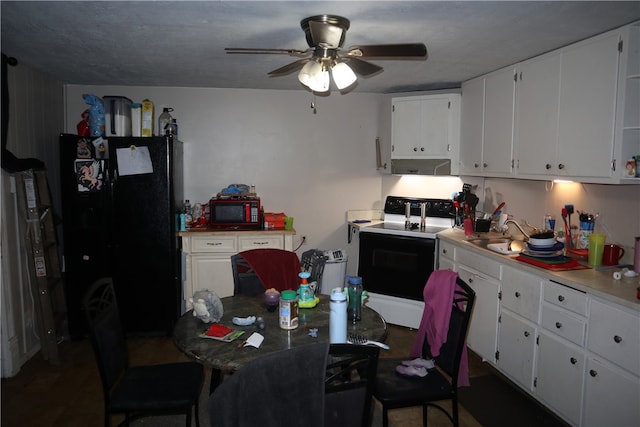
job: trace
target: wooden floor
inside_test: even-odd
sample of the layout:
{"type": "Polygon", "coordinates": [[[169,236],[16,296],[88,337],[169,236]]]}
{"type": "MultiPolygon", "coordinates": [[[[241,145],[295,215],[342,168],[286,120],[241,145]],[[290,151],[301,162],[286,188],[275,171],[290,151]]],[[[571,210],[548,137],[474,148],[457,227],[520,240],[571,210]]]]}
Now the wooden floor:
{"type": "MultiPolygon", "coordinates": [[[[1,427],[16,427],[31,426],[82,427],[101,426],[103,422],[103,403],[101,384],[89,340],[79,341],[62,342],[59,346],[61,363],[59,366],[51,366],[38,354],[24,365],[14,378],[2,379],[1,398],[1,427]]],[[[148,364],[187,360],[189,359],[177,349],[170,338],[130,338],[128,342],[132,364],[148,364]]],[[[390,325],[387,342],[392,350],[381,352],[381,357],[402,357],[407,356],[415,335],[415,330],[390,325]]],[[[421,425],[421,411],[418,407],[389,411],[390,426],[412,427],[421,425]]],[[[479,359],[470,352],[470,373],[472,377],[484,374],[487,368],[479,359]]],[[[433,427],[450,426],[450,422],[436,411],[430,411],[429,425],[433,427]]],[[[476,427],[481,425],[461,407],[460,412],[460,425],[466,427],[476,427]]],[[[374,414],[374,426],[381,426],[381,411],[378,404],[374,414]]],[[[115,416],[111,425],[115,425],[121,420],[115,416]]],[[[206,384],[202,393],[207,393],[208,389],[206,384]]]]}

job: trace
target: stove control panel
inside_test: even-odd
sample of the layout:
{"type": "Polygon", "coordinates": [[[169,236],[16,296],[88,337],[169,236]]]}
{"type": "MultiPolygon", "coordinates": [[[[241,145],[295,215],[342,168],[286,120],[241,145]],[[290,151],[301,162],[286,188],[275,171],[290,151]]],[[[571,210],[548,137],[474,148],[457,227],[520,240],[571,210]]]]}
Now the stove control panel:
{"type": "Polygon", "coordinates": [[[408,197],[387,196],[385,203],[384,212],[386,214],[406,215],[406,203],[409,202],[411,215],[419,217],[421,216],[421,204],[425,202],[425,212],[427,217],[446,218],[455,218],[455,208],[452,200],[446,199],[412,198],[408,197]]]}

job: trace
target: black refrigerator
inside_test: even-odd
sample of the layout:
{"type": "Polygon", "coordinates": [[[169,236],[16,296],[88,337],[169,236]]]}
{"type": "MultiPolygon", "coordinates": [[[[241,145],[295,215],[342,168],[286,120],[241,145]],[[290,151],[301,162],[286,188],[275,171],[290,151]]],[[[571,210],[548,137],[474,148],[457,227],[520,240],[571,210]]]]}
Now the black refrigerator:
{"type": "Polygon", "coordinates": [[[181,312],[181,257],[177,218],[183,202],[183,156],[182,143],[172,137],[126,137],[90,138],[69,134],[60,134],[60,145],[64,270],[69,329],[72,339],[81,338],[89,332],[81,307],[82,296],[95,279],[106,276],[113,278],[119,309],[127,334],[168,335],[181,312]]]}

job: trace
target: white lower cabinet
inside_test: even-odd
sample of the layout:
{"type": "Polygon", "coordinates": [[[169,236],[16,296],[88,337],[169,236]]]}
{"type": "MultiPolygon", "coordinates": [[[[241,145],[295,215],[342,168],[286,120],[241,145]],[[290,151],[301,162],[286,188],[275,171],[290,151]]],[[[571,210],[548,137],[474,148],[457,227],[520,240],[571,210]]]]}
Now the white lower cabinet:
{"type": "Polygon", "coordinates": [[[572,425],[579,425],[582,406],[584,373],[585,369],[585,355],[582,349],[555,336],[551,333],[541,330],[538,339],[537,368],[537,374],[535,382],[536,394],[546,405],[559,414],[572,425]]]}
{"type": "Polygon", "coordinates": [[[293,238],[294,232],[277,231],[245,232],[190,232],[182,233],[182,250],[185,264],[183,282],[183,294],[186,310],[191,308],[187,302],[197,290],[212,290],[221,298],[233,295],[234,291],[233,277],[231,265],[231,256],[240,252],[253,249],[278,249],[293,250],[293,238]]]}
{"type": "Polygon", "coordinates": [[[453,268],[477,293],[467,341],[468,347],[478,354],[516,384],[572,426],[593,427],[610,427],[640,426],[640,312],[594,295],[548,279],[545,274],[538,275],[521,269],[510,261],[496,262],[494,257],[485,255],[479,250],[471,250],[463,241],[458,244],[442,239],[440,245],[439,258],[440,268],[453,268]]]}
{"type": "Polygon", "coordinates": [[[587,348],[590,354],[587,364],[587,373],[585,377],[585,395],[583,425],[590,427],[607,425],[614,426],[640,426],[640,314],[622,308],[594,298],[591,302],[587,336],[587,348]]]}
{"type": "Polygon", "coordinates": [[[230,258],[231,255],[226,256],[207,254],[199,254],[191,256],[192,284],[192,291],[190,295],[185,295],[186,299],[190,298],[196,291],[203,290],[213,290],[220,298],[233,295],[234,291],[234,286],[230,258]]]}
{"type": "Polygon", "coordinates": [[[640,425],[640,379],[636,376],[631,375],[596,357],[592,357],[587,360],[587,373],[585,380],[584,418],[581,425],[585,427],[601,427],[605,426],[626,427],[636,427],[640,425]]]}
{"type": "Polygon", "coordinates": [[[495,363],[496,352],[497,348],[497,333],[496,324],[498,316],[498,304],[499,282],[494,279],[489,278],[473,272],[462,266],[457,264],[457,270],[461,279],[463,279],[474,291],[476,295],[467,338],[467,346],[484,359],[492,363],[495,363]]]}
{"type": "Polygon", "coordinates": [[[535,325],[507,311],[502,311],[500,317],[498,339],[498,350],[497,367],[503,371],[506,375],[526,389],[527,391],[531,391],[533,387],[533,375],[537,329],[535,325]]]}
{"type": "Polygon", "coordinates": [[[508,376],[530,392],[533,388],[533,380],[535,357],[537,329],[537,324],[539,317],[541,293],[541,280],[536,276],[503,265],[500,298],[500,316],[498,326],[498,352],[497,365],[508,376]]]}

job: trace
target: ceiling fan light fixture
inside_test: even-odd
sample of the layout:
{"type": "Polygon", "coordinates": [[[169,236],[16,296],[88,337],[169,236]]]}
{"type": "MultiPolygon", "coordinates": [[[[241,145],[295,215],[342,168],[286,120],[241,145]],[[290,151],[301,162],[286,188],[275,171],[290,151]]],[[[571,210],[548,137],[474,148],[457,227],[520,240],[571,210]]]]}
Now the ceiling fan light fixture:
{"type": "Polygon", "coordinates": [[[340,91],[350,86],[356,82],[357,78],[356,74],[353,71],[346,63],[342,62],[338,62],[331,69],[334,82],[340,91]]]}
{"type": "Polygon", "coordinates": [[[324,68],[321,62],[313,60],[307,63],[301,70],[298,76],[300,82],[315,92],[325,92],[329,90],[329,86],[330,80],[329,71],[324,68]]]}

